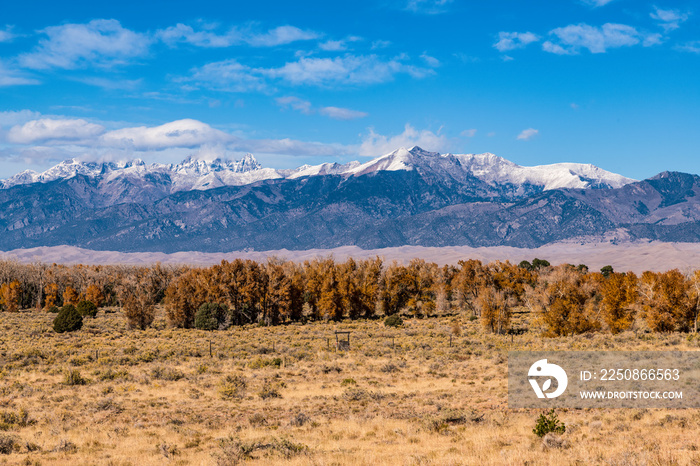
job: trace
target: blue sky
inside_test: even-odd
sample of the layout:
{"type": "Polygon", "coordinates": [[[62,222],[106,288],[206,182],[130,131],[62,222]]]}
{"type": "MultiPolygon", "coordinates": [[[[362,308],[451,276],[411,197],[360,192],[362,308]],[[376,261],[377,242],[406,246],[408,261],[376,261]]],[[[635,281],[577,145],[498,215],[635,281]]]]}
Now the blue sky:
{"type": "Polygon", "coordinates": [[[365,160],[403,146],[419,145],[428,150],[458,153],[492,152],[522,165],[568,162],[590,163],[639,180],[668,169],[700,174],[700,13],[693,1],[582,0],[522,1],[401,0],[341,2],[219,2],[145,1],[5,2],[0,20],[0,178],[26,169],[43,170],[64,159],[107,160],[141,158],[149,162],[177,162],[188,156],[238,158],[250,151],[265,165],[280,168],[331,161],[365,160]]]}

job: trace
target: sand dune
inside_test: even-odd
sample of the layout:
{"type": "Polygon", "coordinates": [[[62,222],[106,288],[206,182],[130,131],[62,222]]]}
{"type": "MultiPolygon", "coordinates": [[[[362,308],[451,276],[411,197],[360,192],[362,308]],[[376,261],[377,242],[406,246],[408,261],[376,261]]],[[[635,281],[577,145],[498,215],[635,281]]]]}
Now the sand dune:
{"type": "Polygon", "coordinates": [[[258,261],[263,261],[272,256],[297,261],[332,255],[336,260],[343,261],[349,257],[364,258],[379,256],[388,261],[396,260],[405,263],[414,258],[420,258],[440,264],[456,264],[459,260],[478,259],[483,261],[506,260],[517,263],[523,260],[531,260],[536,257],[555,263],[587,264],[591,270],[597,270],[606,265],[612,265],[615,270],[640,272],[646,270],[660,271],[676,268],[683,270],[700,268],[700,243],[684,243],[638,242],[620,244],[602,243],[556,243],[534,249],[507,247],[472,248],[463,246],[447,247],[431,247],[409,246],[367,250],[352,246],[329,249],[315,249],[303,251],[278,250],[274,251],[244,251],[224,253],[181,252],[169,254],[155,252],[129,253],[110,251],[95,251],[69,246],[43,247],[0,252],[0,259],[12,259],[27,263],[37,261],[48,263],[77,264],[117,264],[148,265],[156,262],[198,265],[211,265],[225,259],[230,261],[236,258],[252,259],[258,261]]]}

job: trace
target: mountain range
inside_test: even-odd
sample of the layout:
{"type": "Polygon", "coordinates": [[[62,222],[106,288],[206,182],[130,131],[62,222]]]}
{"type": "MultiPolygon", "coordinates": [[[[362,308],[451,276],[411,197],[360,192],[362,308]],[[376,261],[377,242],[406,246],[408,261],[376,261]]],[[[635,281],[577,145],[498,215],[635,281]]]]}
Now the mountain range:
{"type": "Polygon", "coordinates": [[[26,171],[0,182],[0,250],[45,246],[70,245],[96,250],[172,252],[190,250],[217,252],[251,250],[330,248],[351,245],[374,248],[408,245],[433,246],[497,246],[536,247],[561,240],[601,241],[650,240],[700,242],[700,179],[694,175],[667,171],[645,181],[636,181],[587,164],[562,163],[525,168],[493,154],[440,154],[415,147],[400,149],[367,162],[332,163],[281,170],[262,167],[250,153],[239,161],[187,159],[179,164],[147,164],[139,160],[122,163],[65,161],[42,173],[26,171]]]}

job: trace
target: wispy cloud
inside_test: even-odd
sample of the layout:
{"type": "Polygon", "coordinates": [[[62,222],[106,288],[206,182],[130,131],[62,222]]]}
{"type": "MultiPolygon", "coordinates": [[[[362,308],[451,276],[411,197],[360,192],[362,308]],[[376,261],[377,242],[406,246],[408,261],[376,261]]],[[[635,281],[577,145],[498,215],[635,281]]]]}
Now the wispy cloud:
{"type": "Polygon", "coordinates": [[[26,68],[35,69],[61,68],[66,69],[84,68],[89,66],[108,67],[130,63],[133,59],[145,56],[148,52],[152,40],[148,35],[139,33],[123,28],[119,21],[101,19],[91,21],[86,24],[69,24],[49,27],[41,31],[47,38],[40,41],[38,47],[33,51],[19,56],[19,63],[26,68]]]}
{"type": "Polygon", "coordinates": [[[523,130],[517,137],[517,140],[522,140],[526,141],[530,140],[539,134],[539,130],[532,128],[531,128],[523,130]]]}
{"type": "Polygon", "coordinates": [[[177,82],[188,83],[197,87],[203,87],[215,90],[233,92],[268,91],[276,81],[293,86],[305,85],[323,87],[332,87],[354,85],[369,85],[392,81],[397,75],[405,74],[415,78],[422,78],[435,73],[432,69],[417,66],[406,63],[403,57],[385,59],[375,55],[346,55],[341,57],[329,58],[305,57],[293,62],[288,62],[279,68],[255,68],[244,65],[233,59],[211,63],[191,70],[191,76],[178,78],[177,82]]]}
{"type": "Polygon", "coordinates": [[[324,51],[343,51],[347,50],[347,43],[343,40],[329,40],[319,44],[319,48],[324,51]]]}
{"type": "Polygon", "coordinates": [[[136,90],[142,83],[142,79],[136,79],[132,80],[124,79],[114,79],[99,77],[83,77],[75,79],[82,83],[108,90],[136,90]]]}
{"type": "Polygon", "coordinates": [[[255,91],[262,92],[268,89],[262,70],[257,70],[242,64],[234,59],[230,59],[222,61],[210,63],[198,68],[192,69],[190,77],[176,78],[176,81],[183,83],[189,83],[198,87],[203,87],[214,90],[228,92],[246,92],[255,91]]]}
{"type": "Polygon", "coordinates": [[[418,130],[409,124],[406,124],[403,132],[393,136],[380,135],[371,128],[359,148],[359,155],[366,156],[376,156],[388,153],[400,147],[409,148],[415,146],[419,146],[427,150],[434,151],[442,151],[448,148],[449,140],[443,135],[427,130],[418,130]]]}
{"type": "Polygon", "coordinates": [[[249,45],[257,47],[269,47],[292,43],[292,42],[310,40],[318,38],[319,34],[312,31],[302,30],[293,26],[281,26],[270,30],[267,33],[254,35],[246,40],[249,45]]]}
{"type": "Polygon", "coordinates": [[[377,40],[372,42],[371,47],[372,50],[383,49],[388,47],[392,45],[391,41],[383,40],[377,40]]]}
{"type": "Polygon", "coordinates": [[[17,125],[11,128],[7,133],[6,140],[11,143],[18,144],[28,144],[45,143],[51,141],[58,141],[62,142],[83,140],[95,138],[104,132],[105,128],[100,125],[88,122],[82,119],[56,119],[42,118],[44,119],[33,120],[21,125],[17,125]]]}
{"type": "Polygon", "coordinates": [[[449,11],[449,7],[453,2],[453,0],[408,0],[404,9],[414,13],[432,15],[445,13],[449,11]]]}
{"type": "Polygon", "coordinates": [[[42,115],[38,112],[33,111],[26,109],[18,111],[0,111],[0,128],[5,127],[11,127],[16,125],[20,125],[32,120],[39,119],[42,115]]]}
{"type": "Polygon", "coordinates": [[[461,136],[471,138],[475,136],[477,132],[477,129],[469,129],[462,131],[460,134],[461,136]]]}
{"type": "Polygon", "coordinates": [[[696,41],[692,41],[681,44],[675,47],[677,50],[694,53],[699,54],[700,54],[700,40],[696,41]]]}
{"type": "Polygon", "coordinates": [[[669,9],[667,10],[659,8],[655,6],[654,11],[650,13],[650,17],[660,22],[661,25],[665,32],[668,32],[679,28],[681,23],[685,22],[689,17],[690,13],[683,13],[676,9],[669,9]]]}
{"type": "Polygon", "coordinates": [[[0,87],[23,85],[35,85],[40,84],[40,81],[28,75],[24,72],[9,67],[0,60],[0,87]]]}
{"type": "Polygon", "coordinates": [[[10,42],[16,38],[17,36],[16,34],[11,31],[13,31],[13,27],[9,25],[6,25],[4,29],[0,29],[0,43],[6,42],[10,42]]]}
{"type": "Polygon", "coordinates": [[[319,109],[319,113],[330,118],[338,120],[350,120],[362,118],[368,116],[368,113],[349,109],[345,108],[329,106],[319,109]]]}
{"type": "Polygon", "coordinates": [[[583,2],[584,3],[594,7],[600,7],[606,5],[615,0],[582,0],[583,2]]]}
{"type": "Polygon", "coordinates": [[[276,103],[282,108],[294,110],[306,115],[310,115],[318,112],[318,114],[337,120],[349,120],[367,117],[367,113],[350,109],[332,106],[324,107],[317,109],[314,108],[311,102],[294,96],[286,96],[275,99],[276,103]]]}
{"type": "Polygon", "coordinates": [[[300,112],[304,114],[308,115],[313,113],[312,104],[308,101],[297,97],[291,96],[287,96],[281,97],[275,99],[278,105],[284,108],[289,108],[300,112]]]}
{"type": "Polygon", "coordinates": [[[316,39],[320,37],[319,33],[309,30],[305,30],[289,25],[280,26],[264,32],[255,31],[250,27],[245,28],[233,27],[222,33],[218,33],[210,27],[196,30],[190,25],[179,23],[173,26],[157,31],[155,36],[167,44],[173,46],[179,43],[184,43],[200,47],[219,48],[245,44],[254,47],[270,47],[288,44],[295,42],[316,39]]]}
{"type": "Polygon", "coordinates": [[[499,40],[492,46],[501,52],[523,48],[529,44],[540,40],[540,37],[530,32],[519,33],[517,32],[499,32],[499,40]]]}
{"type": "Polygon", "coordinates": [[[554,29],[548,34],[554,38],[543,43],[542,47],[544,51],[562,55],[569,55],[578,54],[581,49],[586,49],[593,53],[604,53],[609,49],[635,45],[641,42],[646,46],[655,45],[659,38],[655,35],[645,35],[639,32],[633,27],[628,25],[607,23],[600,27],[596,27],[582,23],[554,29]]]}
{"type": "Polygon", "coordinates": [[[296,85],[308,85],[326,87],[349,85],[364,85],[382,83],[392,81],[398,74],[406,74],[416,78],[423,78],[435,72],[431,69],[416,66],[405,63],[402,57],[384,59],[375,55],[346,55],[342,57],[328,58],[302,58],[295,62],[289,62],[279,68],[267,70],[263,73],[268,76],[281,79],[289,84],[296,85]]]}
{"type": "Polygon", "coordinates": [[[436,58],[427,54],[425,51],[420,57],[426,64],[427,65],[433,68],[435,68],[441,66],[441,61],[436,58]]]}

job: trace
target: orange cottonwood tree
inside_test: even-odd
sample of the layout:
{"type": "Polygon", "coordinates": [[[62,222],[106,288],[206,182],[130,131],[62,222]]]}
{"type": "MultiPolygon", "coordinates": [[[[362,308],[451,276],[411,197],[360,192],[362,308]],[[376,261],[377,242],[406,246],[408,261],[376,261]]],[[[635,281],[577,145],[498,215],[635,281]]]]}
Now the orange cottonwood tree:
{"type": "Polygon", "coordinates": [[[635,274],[630,272],[625,274],[612,272],[606,278],[600,273],[600,284],[598,290],[601,297],[600,306],[603,317],[611,332],[615,334],[628,329],[632,324],[634,320],[634,310],[633,306],[637,300],[638,288],[637,284],[638,280],[635,274]]]}

